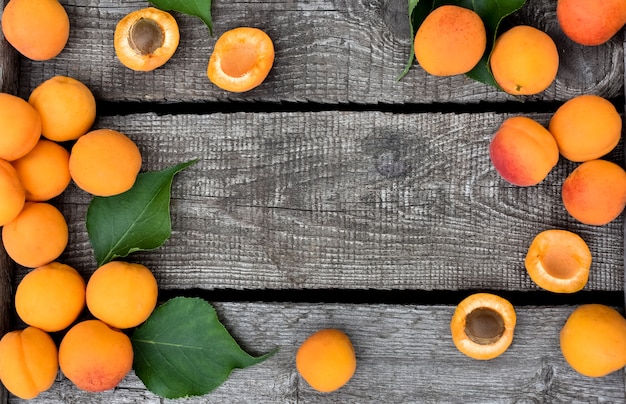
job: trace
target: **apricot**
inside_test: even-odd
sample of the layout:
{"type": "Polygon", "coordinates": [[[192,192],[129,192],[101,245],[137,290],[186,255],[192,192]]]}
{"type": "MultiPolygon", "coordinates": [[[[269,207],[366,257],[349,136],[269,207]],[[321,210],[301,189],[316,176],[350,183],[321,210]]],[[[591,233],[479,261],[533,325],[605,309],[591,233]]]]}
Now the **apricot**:
{"type": "Polygon", "coordinates": [[[555,111],[549,123],[549,129],[557,143],[561,154],[570,161],[582,162],[599,158],[607,154],[617,146],[621,137],[622,125],[622,120],[614,105],[606,99],[596,95],[581,95],[568,100],[555,111]]]}
{"type": "Polygon", "coordinates": [[[35,327],[28,327],[22,330],[11,331],[4,335],[0,341],[0,380],[9,392],[22,399],[31,399],[36,397],[42,392],[46,391],[53,385],[59,369],[57,354],[57,347],[49,334],[35,327]]]}
{"type": "Polygon", "coordinates": [[[626,205],[626,173],[623,168],[612,162],[598,159],[584,162],[572,171],[562,184],[562,199],[566,210],[572,217],[585,224],[601,226],[614,220],[620,215],[626,205]]]}
{"type": "Polygon", "coordinates": [[[56,260],[66,248],[68,241],[68,227],[65,219],[60,211],[51,204],[44,202],[27,202],[22,210],[15,219],[3,226],[2,233],[2,240],[6,251],[10,258],[20,265],[32,268],[40,267],[56,260]]]}
{"type": "Polygon", "coordinates": [[[274,58],[274,47],[271,38],[263,31],[257,28],[247,27],[240,27],[225,32],[217,40],[209,60],[207,71],[207,75],[211,82],[223,90],[234,92],[243,92],[248,91],[260,85],[265,79],[273,66],[274,58]]]}
{"type": "Polygon", "coordinates": [[[591,46],[601,45],[613,37],[626,23],[626,3],[622,0],[558,0],[556,9],[557,17],[560,26],[565,35],[575,42],[582,45],[591,46]]]}
{"type": "Polygon", "coordinates": [[[490,58],[490,65],[492,73],[496,82],[505,92],[515,95],[531,95],[539,93],[548,88],[556,78],[559,65],[559,56],[557,48],[551,37],[544,32],[532,26],[520,25],[512,28],[502,34],[496,40],[490,58]]]}
{"type": "Polygon", "coordinates": [[[88,132],[96,119],[96,101],[90,89],[83,83],[73,78],[64,76],[55,76],[39,84],[32,92],[28,101],[39,113],[42,120],[42,135],[48,139],[59,142],[74,140],[88,132]]]}
{"type": "Polygon", "coordinates": [[[4,93],[0,93],[0,128],[2,128],[2,136],[0,136],[0,158],[9,161],[15,160],[27,154],[37,143],[41,134],[41,119],[37,111],[24,100],[16,96],[4,93]]]}
{"type": "Polygon", "coordinates": [[[12,164],[16,171],[19,179],[25,190],[25,198],[29,201],[47,201],[61,194],[67,187],[71,181],[71,177],[69,171],[69,152],[62,146],[54,142],[44,139],[40,139],[36,146],[26,155],[12,162],[12,164]]]}
{"type": "Polygon", "coordinates": [[[150,315],[156,306],[158,290],[157,282],[151,271],[143,265],[119,261],[112,261],[98,268],[92,275],[87,283],[86,296],[87,307],[94,316],[111,326],[122,329],[134,327],[144,322],[150,315]]]}
{"type": "Polygon", "coordinates": [[[424,20],[418,29],[414,39],[414,48],[416,60],[427,73],[437,76],[449,76],[466,73],[473,69],[479,62],[486,50],[487,38],[486,30],[483,21],[477,13],[469,9],[453,5],[443,5],[433,10],[424,20]]]}
{"type": "Polygon", "coordinates": [[[54,58],[64,49],[69,38],[70,28],[70,21],[65,9],[57,0],[10,0],[4,8],[1,21],[3,34],[8,42],[22,55],[32,60],[42,61],[54,58]]]}
{"type": "Polygon", "coordinates": [[[93,195],[100,196],[110,196],[119,194],[128,190],[133,186],[142,164],[142,157],[136,144],[127,136],[117,131],[109,129],[96,129],[80,137],[71,149],[69,163],[70,175],[78,187],[93,195]]]}
{"type": "Polygon", "coordinates": [[[51,332],[60,331],[70,326],[79,316],[85,306],[85,283],[82,277],[73,267],[57,262],[52,263],[39,267],[29,272],[20,282],[17,287],[15,297],[15,306],[17,314],[26,324],[37,327],[45,331],[51,332]]]}
{"type": "Polygon", "coordinates": [[[489,293],[475,293],[462,300],[456,308],[451,320],[450,327],[453,341],[458,350],[471,358],[479,360],[490,360],[500,355],[506,351],[512,342],[516,320],[516,313],[509,301],[499,296],[489,293]]]}
{"type": "Polygon", "coordinates": [[[152,71],[166,63],[173,55],[178,47],[180,38],[178,25],[174,17],[168,12],[153,7],[149,7],[131,12],[119,21],[116,27],[114,37],[114,44],[116,55],[122,64],[135,71],[152,71]]]}
{"type": "Polygon", "coordinates": [[[129,337],[119,330],[113,329],[100,320],[93,319],[80,322],[70,328],[61,341],[59,348],[59,365],[64,375],[81,390],[92,392],[100,392],[116,387],[132,368],[133,358],[133,351],[131,342],[129,337]]]}
{"type": "Polygon", "coordinates": [[[525,259],[525,267],[530,277],[537,285],[546,290],[557,293],[572,293],[581,290],[587,283],[592,260],[592,255],[586,242],[578,235],[570,231],[557,229],[548,229],[535,236],[528,249],[525,259]]]}
{"type": "Polygon", "coordinates": [[[494,167],[501,177],[513,185],[522,186],[534,186],[544,180],[559,160],[559,152],[557,144],[551,133],[544,127],[536,121],[527,117],[518,116],[505,119],[490,142],[489,151],[491,161],[494,167]]]}
{"type": "Polygon", "coordinates": [[[11,221],[20,213],[25,203],[25,190],[19,179],[18,173],[11,164],[1,159],[0,160],[0,195],[3,195],[0,199],[0,227],[11,221]]]}
{"type": "Polygon", "coordinates": [[[560,347],[564,358],[573,369],[583,375],[590,377],[601,377],[623,368],[626,364],[626,319],[616,310],[611,307],[600,304],[586,304],[578,307],[570,314],[560,332],[560,347]]]}
{"type": "Polygon", "coordinates": [[[356,358],[353,346],[348,336],[343,332],[337,329],[328,328],[320,330],[309,336],[300,346],[296,354],[296,368],[303,379],[314,389],[321,392],[332,392],[345,385],[352,377],[356,370],[356,358]]]}

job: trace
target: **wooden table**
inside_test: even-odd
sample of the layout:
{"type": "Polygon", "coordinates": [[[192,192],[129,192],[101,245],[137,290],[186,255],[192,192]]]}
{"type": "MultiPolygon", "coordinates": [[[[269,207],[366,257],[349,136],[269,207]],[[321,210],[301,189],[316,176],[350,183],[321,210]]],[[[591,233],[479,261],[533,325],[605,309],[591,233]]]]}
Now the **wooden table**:
{"type": "MultiPolygon", "coordinates": [[[[624,219],[600,227],[582,225],[567,215],[560,200],[560,183],[576,165],[562,159],[546,180],[536,187],[520,188],[506,184],[489,164],[488,143],[505,117],[525,114],[545,124],[558,106],[575,95],[590,93],[607,97],[624,111],[624,45],[622,32],[604,46],[585,48],[565,39],[556,22],[554,0],[530,0],[506,24],[526,23],[545,30],[555,39],[562,59],[558,79],[547,91],[522,101],[464,77],[434,78],[416,66],[398,82],[411,45],[405,0],[317,0],[213,1],[214,37],[199,19],[174,13],[181,30],[181,43],[174,57],[163,67],[147,74],[124,68],[115,57],[112,38],[116,22],[129,12],[149,5],[146,1],[96,0],[61,0],[71,18],[71,36],[65,50],[54,61],[34,62],[18,57],[4,41],[0,44],[0,89],[26,98],[39,83],[55,75],[72,76],[90,86],[99,103],[96,126],[121,130],[137,142],[144,156],[143,170],[156,170],[197,157],[200,161],[176,176],[172,192],[173,237],[160,249],[131,256],[155,271],[163,300],[175,296],[200,296],[214,304],[222,321],[245,350],[258,355],[278,346],[280,352],[258,366],[234,372],[227,382],[209,395],[184,402],[249,403],[598,402],[617,403],[626,401],[624,372],[596,379],[580,376],[567,365],[559,350],[558,333],[569,313],[580,303],[597,302],[622,308],[624,285],[624,219]],[[516,307],[518,322],[513,343],[506,353],[491,361],[474,361],[457,351],[450,338],[449,321],[457,303],[473,291],[491,291],[509,299],[516,307]],[[565,296],[542,292],[526,275],[522,261],[532,237],[547,228],[564,228],[578,233],[589,243],[594,259],[589,282],[582,292],[565,296]],[[239,25],[263,28],[274,40],[277,58],[268,79],[257,89],[243,94],[225,93],[210,83],[206,76],[206,64],[218,35],[239,25]],[[315,393],[297,374],[294,359],[297,347],[309,334],[323,327],[339,327],[352,338],[358,359],[357,373],[347,385],[332,394],[315,393]]],[[[90,197],[73,185],[53,202],[67,217],[71,232],[69,247],[59,260],[75,267],[87,278],[96,267],[83,220],[90,197]]],[[[96,394],[81,392],[60,375],[53,388],[31,401],[43,403],[161,403],[132,372],[116,389],[96,394]]],[[[2,254],[0,272],[2,332],[17,325],[11,302],[13,289],[28,270],[11,264],[2,254]]],[[[624,159],[623,143],[606,158],[621,164],[624,159]]],[[[1,402],[20,402],[5,392],[1,402]]]]}

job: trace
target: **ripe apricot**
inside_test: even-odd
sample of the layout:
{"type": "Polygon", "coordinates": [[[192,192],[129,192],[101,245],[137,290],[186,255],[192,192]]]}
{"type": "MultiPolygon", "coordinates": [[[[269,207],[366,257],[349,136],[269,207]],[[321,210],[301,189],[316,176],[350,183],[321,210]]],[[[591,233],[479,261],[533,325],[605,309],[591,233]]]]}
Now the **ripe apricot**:
{"type": "Polygon", "coordinates": [[[331,328],[320,330],[309,336],[301,345],[296,354],[296,368],[304,380],[314,389],[321,392],[332,392],[346,384],[352,377],[356,369],[356,358],[353,346],[348,336],[340,330],[331,328]]]}
{"type": "Polygon", "coordinates": [[[467,73],[477,65],[486,50],[487,37],[484,23],[478,14],[472,10],[463,7],[452,5],[443,5],[433,10],[424,20],[418,29],[414,39],[414,48],[416,60],[427,73],[437,76],[448,76],[467,73]]]}
{"type": "Polygon", "coordinates": [[[165,64],[173,55],[178,47],[180,38],[178,24],[171,14],[156,8],[149,7],[131,12],[118,22],[114,36],[114,45],[117,57],[124,66],[136,71],[151,71],[165,64]]]}
{"type": "Polygon", "coordinates": [[[559,152],[557,144],[551,133],[544,127],[536,121],[527,117],[517,116],[506,119],[502,124],[490,142],[489,151],[492,164],[501,177],[513,185],[522,186],[531,186],[543,181],[559,160],[559,152]]]}
{"type": "Polygon", "coordinates": [[[27,201],[46,201],[60,195],[67,187],[71,181],[71,177],[69,171],[69,152],[62,146],[54,142],[44,139],[40,139],[36,146],[26,155],[12,162],[12,164],[17,173],[18,177],[26,192],[25,196],[27,201]]]}
{"type": "Polygon", "coordinates": [[[82,277],[73,267],[57,262],[52,263],[39,267],[29,272],[20,282],[17,287],[15,297],[15,306],[17,314],[27,324],[49,332],[61,331],[71,325],[79,316],[85,305],[85,283],[82,277]]]}
{"type": "Polygon", "coordinates": [[[529,246],[525,260],[525,267],[530,277],[537,285],[546,290],[557,293],[572,293],[581,290],[587,282],[592,261],[591,253],[587,244],[580,236],[570,231],[557,229],[549,229],[538,234],[529,246]]]}
{"type": "Polygon", "coordinates": [[[32,399],[50,388],[54,382],[59,369],[56,346],[49,334],[35,327],[28,327],[22,330],[11,331],[4,335],[0,341],[0,380],[9,392],[22,399],[32,399]]]}
{"type": "Polygon", "coordinates": [[[616,310],[608,306],[600,304],[586,304],[578,307],[570,314],[560,332],[560,347],[564,358],[573,369],[586,376],[593,377],[601,377],[623,368],[626,364],[626,319],[616,310]]]}
{"type": "Polygon", "coordinates": [[[605,160],[591,160],[581,164],[571,172],[562,185],[562,200],[567,211],[572,217],[585,224],[598,226],[606,224],[617,218],[621,213],[626,205],[626,173],[623,168],[616,164],[605,160]]]}
{"type": "Polygon", "coordinates": [[[512,342],[514,330],[516,323],[516,315],[513,306],[505,299],[490,293],[475,293],[462,300],[456,308],[451,320],[450,326],[453,342],[459,351],[472,358],[480,360],[487,360],[495,358],[507,350],[512,342]]]}
{"type": "Polygon", "coordinates": [[[65,219],[60,211],[51,204],[44,202],[27,202],[22,210],[15,219],[5,225],[2,230],[2,239],[7,254],[17,263],[23,266],[33,268],[45,265],[57,259],[64,250],[68,242],[68,227],[65,219]]]}
{"type": "Polygon", "coordinates": [[[157,282],[151,271],[143,265],[119,261],[111,261],[98,268],[92,275],[87,283],[86,296],[87,307],[94,316],[111,326],[122,329],[134,327],[144,322],[150,315],[156,306],[158,290],[157,282]]]}
{"type": "Polygon", "coordinates": [[[80,389],[91,392],[98,392],[113,389],[126,376],[131,369],[133,361],[133,351],[131,342],[129,337],[121,331],[111,328],[102,321],[93,319],[80,322],[70,328],[61,341],[59,348],[59,365],[64,375],[80,389]]]}
{"type": "Polygon", "coordinates": [[[248,91],[260,85],[265,79],[271,70],[274,60],[274,47],[271,38],[263,31],[257,28],[245,27],[240,27],[225,32],[217,40],[209,60],[207,71],[207,75],[211,82],[222,89],[233,92],[243,92],[248,91]]]}
{"type": "Polygon", "coordinates": [[[563,32],[573,41],[582,45],[593,46],[603,44],[613,37],[626,23],[626,3],[622,0],[558,0],[556,10],[558,21],[563,32]]]}
{"type": "Polygon", "coordinates": [[[614,149],[617,145],[621,137],[622,125],[622,120],[614,105],[606,99],[596,95],[581,95],[568,100],[555,111],[549,123],[549,129],[557,143],[561,154],[570,161],[581,162],[600,158],[614,149]]]}
{"type": "Polygon", "coordinates": [[[0,93],[0,128],[2,128],[2,136],[0,136],[0,158],[8,161],[12,161],[23,156],[35,147],[41,135],[41,119],[37,111],[24,100],[16,96],[4,93],[0,93]]]}
{"type": "Polygon", "coordinates": [[[3,195],[0,199],[0,227],[11,221],[20,213],[25,203],[25,190],[19,179],[17,172],[11,164],[4,160],[0,159],[0,195],[3,195]]]}
{"type": "Polygon", "coordinates": [[[40,61],[54,58],[63,50],[69,38],[70,26],[69,18],[63,6],[56,0],[10,0],[5,6],[1,21],[3,34],[8,42],[20,53],[27,58],[40,61]]]}
{"type": "Polygon", "coordinates": [[[133,186],[142,164],[141,154],[136,144],[127,136],[117,131],[109,129],[98,129],[87,133],[79,138],[72,148],[70,153],[69,168],[71,176],[77,186],[87,192],[97,196],[110,196],[122,193],[128,190],[133,186]]]}
{"type": "Polygon", "coordinates": [[[556,77],[559,65],[559,56],[557,48],[551,37],[543,31],[530,26],[520,25],[512,28],[500,35],[496,40],[490,58],[490,65],[495,81],[505,92],[515,95],[530,95],[540,93],[549,87],[556,77]]]}
{"type": "Polygon", "coordinates": [[[32,92],[28,101],[39,113],[42,120],[42,135],[51,140],[59,142],[74,140],[88,132],[96,119],[96,101],[90,89],[83,83],[73,78],[64,76],[55,76],[39,84],[32,92]]]}

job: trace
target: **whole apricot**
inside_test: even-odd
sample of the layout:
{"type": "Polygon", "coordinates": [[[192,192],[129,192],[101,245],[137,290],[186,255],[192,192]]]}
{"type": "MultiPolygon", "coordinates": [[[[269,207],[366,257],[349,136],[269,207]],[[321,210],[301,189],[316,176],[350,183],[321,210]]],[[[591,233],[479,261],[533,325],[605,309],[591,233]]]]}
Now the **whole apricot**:
{"type": "Polygon", "coordinates": [[[143,265],[119,261],[111,261],[98,268],[91,276],[87,284],[86,295],[87,307],[94,316],[111,326],[122,329],[134,327],[144,322],[150,315],[156,306],[158,290],[157,282],[151,271],[143,265]]]}
{"type": "Polygon", "coordinates": [[[622,213],[626,204],[626,171],[615,163],[599,159],[584,162],[572,171],[562,184],[562,199],[566,210],[572,217],[585,224],[601,226],[613,221],[622,213]]]}
{"type": "Polygon", "coordinates": [[[0,158],[9,161],[15,160],[25,155],[36,146],[41,134],[41,119],[37,111],[29,104],[24,100],[16,96],[4,93],[0,93],[0,128],[2,128],[2,136],[0,136],[0,158]]]}
{"type": "Polygon", "coordinates": [[[130,339],[127,335],[120,331],[112,328],[100,320],[86,320],[76,324],[69,329],[61,341],[59,348],[59,363],[62,373],[81,390],[92,392],[98,392],[108,390],[116,387],[132,368],[133,358],[133,351],[130,339]]]}
{"type": "Polygon", "coordinates": [[[538,122],[528,117],[518,116],[505,119],[490,142],[489,151],[491,162],[500,176],[513,185],[522,186],[534,186],[544,180],[552,169],[557,164],[559,157],[559,152],[557,144],[551,133],[538,122]]]}
{"type": "Polygon", "coordinates": [[[559,63],[559,56],[557,48],[551,37],[544,32],[531,26],[521,25],[512,28],[502,34],[496,39],[490,58],[490,65],[492,73],[496,82],[505,92],[515,95],[531,95],[539,93],[547,89],[555,79],[558,71],[559,63]]]}
{"type": "Polygon", "coordinates": [[[332,392],[345,385],[352,377],[356,369],[356,358],[353,346],[348,336],[340,330],[331,328],[320,330],[309,336],[301,345],[296,354],[296,368],[303,379],[314,389],[321,392],[332,392]]]}
{"type": "Polygon", "coordinates": [[[570,161],[582,162],[599,158],[607,154],[617,146],[621,137],[622,125],[622,120],[614,105],[606,99],[596,95],[581,95],[568,100],[555,111],[549,123],[549,129],[557,143],[561,154],[570,161]]]}
{"type": "Polygon", "coordinates": [[[45,265],[57,259],[66,248],[68,241],[68,227],[65,218],[57,208],[47,202],[27,202],[22,210],[15,219],[3,226],[2,231],[2,240],[7,254],[17,263],[23,266],[33,268],[45,265]]]}
{"type": "Polygon", "coordinates": [[[575,42],[582,45],[591,46],[601,45],[613,37],[626,23],[626,3],[622,0],[558,0],[556,9],[557,17],[560,26],[565,35],[575,42]]]}
{"type": "Polygon", "coordinates": [[[0,341],[0,380],[9,392],[22,399],[31,399],[36,397],[42,392],[46,391],[53,385],[59,369],[56,346],[49,334],[35,327],[28,327],[22,330],[11,331],[4,335],[0,341]]]}
{"type": "Polygon", "coordinates": [[[0,199],[0,227],[15,219],[22,209],[25,203],[25,190],[19,179],[17,171],[14,168],[9,162],[0,159],[0,195],[3,195],[0,199]]]}
{"type": "Polygon", "coordinates": [[[8,42],[22,55],[32,60],[42,61],[54,58],[63,50],[69,38],[70,26],[69,18],[63,6],[56,0],[10,0],[4,8],[1,21],[3,34],[8,42]]]}
{"type": "Polygon", "coordinates": [[[52,263],[39,267],[29,272],[18,284],[15,295],[15,306],[18,316],[27,324],[49,332],[61,331],[71,325],[79,316],[85,306],[85,283],[82,277],[73,267],[57,262],[52,263]]]}
{"type": "Polygon", "coordinates": [[[31,92],[28,102],[39,112],[42,122],[42,135],[48,139],[58,142],[74,140],[88,132],[96,119],[96,101],[90,89],[80,81],[70,77],[62,76],[55,76],[40,84],[31,92]]]}
{"type": "Polygon", "coordinates": [[[71,181],[71,177],[69,171],[69,152],[62,146],[54,142],[44,139],[40,139],[36,146],[26,155],[12,162],[12,164],[16,171],[19,179],[26,192],[25,196],[27,201],[47,201],[61,194],[67,187],[71,181]]]}
{"type": "Polygon", "coordinates": [[[487,40],[486,30],[483,21],[477,13],[469,9],[454,5],[442,5],[429,13],[417,30],[414,40],[414,49],[416,60],[427,73],[437,76],[448,76],[467,73],[477,65],[485,52],[487,40]]]}
{"type": "Polygon", "coordinates": [[[136,144],[127,136],[117,131],[109,129],[98,129],[89,132],[78,139],[70,151],[69,168],[71,176],[78,187],[93,195],[100,196],[110,196],[122,193],[130,189],[134,184],[142,163],[142,157],[136,144]]]}
{"type": "Polygon", "coordinates": [[[581,374],[591,377],[601,377],[623,368],[626,364],[626,319],[616,310],[611,307],[600,304],[586,304],[578,307],[570,314],[560,332],[560,347],[564,358],[571,367],[581,374]]]}

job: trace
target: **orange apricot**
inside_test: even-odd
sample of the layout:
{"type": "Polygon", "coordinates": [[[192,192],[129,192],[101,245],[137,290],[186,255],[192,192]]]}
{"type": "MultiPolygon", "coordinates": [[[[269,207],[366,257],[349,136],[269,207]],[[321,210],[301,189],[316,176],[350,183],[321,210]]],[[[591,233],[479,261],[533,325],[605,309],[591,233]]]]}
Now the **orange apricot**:
{"type": "Polygon", "coordinates": [[[0,195],[3,195],[0,199],[0,227],[11,221],[20,213],[25,203],[25,189],[19,179],[18,173],[10,163],[1,159],[0,160],[0,195]]]}
{"type": "Polygon", "coordinates": [[[550,86],[556,77],[559,65],[559,56],[557,48],[551,37],[544,32],[531,26],[521,25],[512,28],[502,34],[496,39],[490,58],[490,65],[495,81],[505,92],[515,95],[530,95],[540,93],[550,86]]]}
{"type": "Polygon", "coordinates": [[[443,5],[432,11],[424,20],[418,29],[414,39],[414,49],[416,60],[427,73],[437,76],[448,76],[467,73],[477,65],[486,50],[487,37],[484,23],[478,14],[472,10],[463,7],[452,5],[443,5]]]}
{"type": "Polygon", "coordinates": [[[352,377],[356,369],[356,358],[353,346],[348,336],[340,330],[331,328],[320,330],[309,336],[301,345],[296,354],[296,368],[303,379],[314,389],[321,392],[332,392],[345,385],[352,377]]]}
{"type": "Polygon", "coordinates": [[[271,70],[274,60],[274,47],[271,38],[263,31],[257,28],[247,27],[240,27],[225,32],[217,40],[209,60],[207,71],[207,75],[211,82],[222,89],[233,92],[243,92],[248,91],[260,85],[265,79],[271,70]]]}
{"type": "Polygon", "coordinates": [[[554,113],[549,124],[549,130],[553,135],[558,145],[561,154],[570,161],[581,162],[599,158],[607,154],[617,146],[621,137],[622,125],[622,120],[614,105],[606,99],[596,95],[581,95],[573,98],[561,105],[554,113]]]}
{"type": "Polygon", "coordinates": [[[57,0],[10,0],[5,6],[1,21],[3,33],[6,39],[19,53],[30,59],[39,61],[52,59],[62,52],[69,38],[70,28],[70,21],[65,9],[57,0]]]}
{"type": "Polygon", "coordinates": [[[150,315],[156,306],[158,290],[157,282],[151,271],[143,265],[119,261],[111,261],[98,268],[92,275],[87,283],[86,296],[87,307],[94,316],[111,326],[122,329],[134,327],[144,322],[150,315]]]}
{"type": "Polygon", "coordinates": [[[548,130],[536,121],[527,117],[518,116],[505,119],[490,142],[489,153],[492,164],[501,177],[513,185],[522,186],[534,186],[544,180],[552,169],[557,164],[559,157],[559,152],[557,144],[552,135],[548,130]]]}
{"type": "Polygon", "coordinates": [[[71,149],[69,163],[70,174],[77,186],[87,192],[97,196],[110,196],[119,194],[128,190],[133,186],[142,164],[142,157],[136,144],[127,136],[117,131],[109,129],[98,129],[87,133],[79,138],[71,149]]]}
{"type": "Polygon", "coordinates": [[[27,201],[46,201],[60,195],[67,187],[71,181],[71,177],[69,171],[69,152],[62,146],[54,142],[44,139],[40,139],[36,146],[26,155],[12,162],[20,181],[26,192],[25,196],[27,201]]]}
{"type": "Polygon", "coordinates": [[[9,392],[22,399],[31,399],[36,397],[42,392],[47,391],[53,384],[59,370],[57,354],[57,348],[51,336],[44,331],[34,327],[28,327],[22,330],[11,331],[4,335],[0,341],[0,380],[9,392]]]}
{"type": "Polygon", "coordinates": [[[626,171],[617,164],[604,160],[591,160],[581,164],[571,172],[562,184],[562,198],[565,208],[570,215],[582,223],[590,225],[604,225],[616,219],[622,212],[626,204],[626,171]]]}
{"type": "Polygon", "coordinates": [[[129,337],[119,330],[111,328],[102,321],[93,319],[80,322],[70,328],[61,341],[59,348],[59,363],[62,373],[81,390],[92,392],[98,392],[115,388],[131,369],[133,361],[133,351],[131,342],[129,337]]]}
{"type": "Polygon", "coordinates": [[[51,140],[59,142],[74,140],[88,132],[96,119],[96,101],[90,89],[83,83],[73,78],[64,76],[55,76],[40,84],[31,92],[28,102],[39,112],[42,122],[42,135],[51,140]]]}
{"type": "Polygon", "coordinates": [[[0,158],[8,161],[12,161],[23,156],[35,147],[41,135],[41,119],[37,111],[23,99],[6,93],[0,93],[0,126],[2,129],[2,136],[0,136],[0,158]]]}
{"type": "Polygon", "coordinates": [[[3,226],[2,231],[2,240],[7,254],[17,263],[23,266],[33,268],[45,265],[57,259],[66,248],[68,241],[68,226],[61,212],[51,204],[44,202],[27,202],[22,210],[15,219],[3,226]]]}
{"type": "Polygon", "coordinates": [[[49,332],[61,331],[71,325],[79,316],[85,306],[85,283],[82,277],[73,267],[57,262],[52,263],[39,267],[29,272],[18,284],[15,295],[15,306],[18,316],[27,324],[49,332]]]}
{"type": "Polygon", "coordinates": [[[613,37],[626,23],[626,3],[622,0],[558,0],[556,8],[557,19],[561,28],[565,35],[575,42],[582,45],[591,46],[601,45],[613,37]]]}
{"type": "Polygon", "coordinates": [[[119,21],[116,27],[114,35],[114,44],[116,55],[122,64],[135,71],[152,71],[166,63],[173,55],[178,47],[180,38],[178,25],[174,17],[168,12],[153,7],[149,7],[131,12],[119,21]]]}
{"type": "Polygon", "coordinates": [[[578,235],[570,231],[557,229],[548,229],[535,236],[528,249],[525,259],[525,267],[530,277],[537,285],[546,290],[557,293],[572,293],[581,290],[587,282],[592,261],[592,255],[586,242],[578,235]]]}
{"type": "Polygon", "coordinates": [[[626,364],[626,319],[616,310],[611,307],[600,304],[586,304],[578,307],[571,313],[560,331],[560,347],[564,358],[571,367],[581,374],[590,377],[601,377],[623,368],[626,364]]]}
{"type": "Polygon", "coordinates": [[[512,343],[514,330],[516,323],[516,313],[510,302],[505,299],[490,293],[475,293],[462,300],[456,308],[451,320],[450,327],[453,341],[458,350],[471,358],[479,360],[490,360],[504,353],[512,343]]]}

